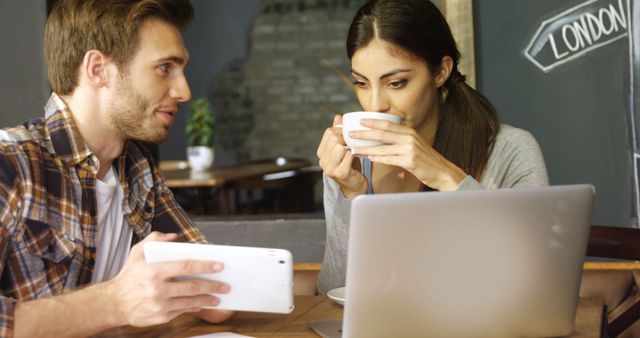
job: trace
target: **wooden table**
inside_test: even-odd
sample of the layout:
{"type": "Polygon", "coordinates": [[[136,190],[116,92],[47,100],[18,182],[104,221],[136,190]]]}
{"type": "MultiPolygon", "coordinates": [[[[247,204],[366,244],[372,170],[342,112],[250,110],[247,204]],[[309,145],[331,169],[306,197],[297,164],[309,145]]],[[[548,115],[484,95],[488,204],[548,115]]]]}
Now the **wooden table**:
{"type": "Polygon", "coordinates": [[[605,261],[588,261],[584,263],[584,270],[640,270],[640,262],[636,261],[615,262],[605,261]]]}
{"type": "MultiPolygon", "coordinates": [[[[185,315],[181,316],[166,324],[145,328],[122,327],[111,330],[97,336],[102,337],[188,337],[219,332],[231,332],[256,337],[319,337],[308,328],[308,322],[312,320],[338,320],[342,318],[343,308],[324,296],[295,296],[296,309],[291,313],[286,315],[255,313],[240,313],[225,323],[217,325],[209,324],[202,320],[185,315]]],[[[602,302],[594,299],[580,299],[576,316],[576,325],[572,337],[600,337],[601,326],[603,318],[603,307],[602,302]]]]}
{"type": "Polygon", "coordinates": [[[230,183],[244,179],[255,177],[260,177],[265,175],[301,169],[310,165],[309,161],[303,160],[288,160],[280,165],[274,161],[249,163],[247,164],[223,167],[214,167],[205,171],[197,172],[191,171],[189,168],[162,170],[169,188],[187,188],[210,187],[221,187],[226,183],[230,183]]]}

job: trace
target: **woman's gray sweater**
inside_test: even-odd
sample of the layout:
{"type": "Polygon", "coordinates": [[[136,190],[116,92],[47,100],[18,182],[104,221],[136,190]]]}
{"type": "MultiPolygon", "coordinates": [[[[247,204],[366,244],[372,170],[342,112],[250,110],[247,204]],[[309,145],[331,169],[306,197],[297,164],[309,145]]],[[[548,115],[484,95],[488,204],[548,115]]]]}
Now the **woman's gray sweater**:
{"type": "MultiPolygon", "coordinates": [[[[480,183],[470,176],[466,177],[458,187],[458,191],[467,190],[521,187],[538,187],[548,185],[548,177],[543,157],[538,144],[535,139],[529,132],[503,124],[497,136],[495,145],[485,169],[483,178],[480,183]]],[[[345,286],[347,254],[347,249],[351,200],[345,198],[338,184],[324,175],[324,203],[326,223],[326,240],[323,264],[319,275],[318,290],[322,295],[334,288],[345,286]]]]}

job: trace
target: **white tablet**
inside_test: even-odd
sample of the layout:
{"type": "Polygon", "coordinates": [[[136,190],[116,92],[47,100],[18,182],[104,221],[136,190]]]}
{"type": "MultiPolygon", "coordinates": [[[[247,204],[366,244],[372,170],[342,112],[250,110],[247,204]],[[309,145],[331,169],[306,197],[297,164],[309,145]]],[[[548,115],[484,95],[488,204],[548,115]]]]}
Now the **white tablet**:
{"type": "Polygon", "coordinates": [[[232,246],[168,242],[149,242],[144,244],[144,252],[146,261],[152,263],[185,260],[203,260],[218,261],[224,263],[224,271],[217,273],[193,275],[188,278],[201,278],[220,281],[227,283],[231,286],[231,291],[227,294],[215,294],[221,301],[219,305],[211,308],[229,310],[278,313],[290,313],[293,309],[293,260],[292,255],[288,250],[267,248],[232,246]]]}

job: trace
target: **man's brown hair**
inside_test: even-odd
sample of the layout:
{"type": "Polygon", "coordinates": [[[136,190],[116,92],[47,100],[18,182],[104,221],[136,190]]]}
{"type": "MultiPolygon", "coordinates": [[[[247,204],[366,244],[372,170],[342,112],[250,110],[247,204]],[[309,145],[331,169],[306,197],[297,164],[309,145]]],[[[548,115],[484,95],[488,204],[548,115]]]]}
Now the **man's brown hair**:
{"type": "Polygon", "coordinates": [[[138,30],[144,20],[150,18],[158,18],[176,26],[181,31],[193,20],[193,8],[187,0],[59,0],[52,11],[46,23],[44,38],[44,46],[45,60],[48,66],[48,76],[52,90],[61,95],[70,95],[78,84],[78,71],[86,52],[93,49],[103,52],[115,62],[119,69],[123,70],[136,53],[139,44],[138,30]]]}

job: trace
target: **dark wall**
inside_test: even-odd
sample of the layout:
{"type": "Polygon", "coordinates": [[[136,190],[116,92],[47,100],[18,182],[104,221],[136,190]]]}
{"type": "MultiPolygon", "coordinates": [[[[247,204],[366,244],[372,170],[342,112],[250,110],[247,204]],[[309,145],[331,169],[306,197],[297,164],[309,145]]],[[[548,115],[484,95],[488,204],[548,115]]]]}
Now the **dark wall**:
{"type": "Polygon", "coordinates": [[[335,113],[360,110],[350,81],[343,81],[339,74],[348,74],[351,65],[345,51],[345,44],[348,28],[355,12],[364,0],[336,1],[296,0],[262,0],[260,13],[254,18],[249,37],[249,46],[246,58],[226,68],[215,76],[211,98],[217,118],[216,136],[217,144],[216,152],[225,152],[238,163],[278,157],[303,158],[317,163],[316,149],[325,129],[330,126],[335,113]]]}
{"type": "MultiPolygon", "coordinates": [[[[185,43],[191,55],[191,60],[185,71],[192,91],[193,98],[207,96],[209,85],[214,76],[232,61],[244,57],[247,51],[247,45],[252,18],[259,12],[260,0],[214,0],[192,0],[196,15],[194,22],[186,31],[184,35],[185,43]]],[[[186,113],[188,109],[187,105],[183,105],[172,128],[168,140],[160,146],[160,159],[186,159],[186,142],[187,138],[184,130],[187,118],[186,113]]],[[[225,162],[224,153],[217,153],[216,162],[225,162]]]]}
{"type": "Polygon", "coordinates": [[[46,1],[22,1],[0,0],[0,43],[2,47],[0,55],[0,100],[1,104],[0,113],[0,128],[15,126],[27,119],[43,116],[43,107],[48,97],[49,91],[42,50],[43,29],[46,18],[46,1]]]}
{"type": "Polygon", "coordinates": [[[586,1],[566,0],[475,0],[475,24],[477,65],[480,90],[496,105],[504,122],[529,130],[536,137],[542,148],[552,184],[590,183],[596,186],[597,192],[593,220],[594,224],[617,225],[628,225],[633,223],[630,137],[628,136],[627,113],[629,70],[629,43],[627,38],[620,39],[598,49],[593,50],[546,73],[525,58],[524,51],[543,21],[586,1]]]}

